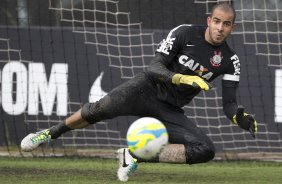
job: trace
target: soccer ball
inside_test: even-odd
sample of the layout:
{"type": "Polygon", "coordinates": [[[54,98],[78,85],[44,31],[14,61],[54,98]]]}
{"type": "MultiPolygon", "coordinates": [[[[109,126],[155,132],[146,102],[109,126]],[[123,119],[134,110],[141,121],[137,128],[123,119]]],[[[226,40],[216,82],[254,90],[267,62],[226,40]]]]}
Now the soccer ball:
{"type": "Polygon", "coordinates": [[[128,130],[127,135],[127,141],[130,152],[132,153],[139,158],[146,159],[144,160],[149,160],[157,156],[160,152],[164,146],[168,144],[168,135],[167,130],[163,123],[158,120],[154,118],[148,117],[145,117],[138,119],[132,123],[128,130]]]}

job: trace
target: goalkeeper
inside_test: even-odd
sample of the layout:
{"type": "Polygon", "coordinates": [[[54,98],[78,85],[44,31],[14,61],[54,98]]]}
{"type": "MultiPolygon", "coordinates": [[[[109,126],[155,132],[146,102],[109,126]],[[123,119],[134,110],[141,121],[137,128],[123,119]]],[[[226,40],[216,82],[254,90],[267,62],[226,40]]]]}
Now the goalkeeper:
{"type": "MultiPolygon", "coordinates": [[[[207,18],[207,26],[205,27],[186,25],[181,25],[171,30],[168,35],[158,46],[155,56],[147,70],[139,74],[134,78],[115,88],[104,97],[95,103],[87,103],[77,112],[58,125],[45,130],[27,135],[22,141],[21,145],[22,151],[31,151],[43,143],[57,138],[65,132],[75,129],[83,128],[89,125],[103,120],[125,115],[144,116],[155,117],[164,123],[168,131],[170,145],[166,146],[157,158],[158,162],[183,163],[193,164],[206,162],[213,159],[215,154],[215,149],[213,144],[207,135],[190,120],[184,114],[182,107],[187,104],[198,94],[203,90],[206,91],[212,89],[209,83],[222,74],[222,93],[223,109],[228,119],[241,128],[249,132],[254,136],[257,131],[257,124],[253,116],[246,113],[243,107],[238,107],[236,100],[236,92],[238,87],[240,76],[240,62],[238,57],[234,51],[229,47],[225,40],[230,35],[234,28],[236,15],[233,7],[226,3],[219,3],[212,8],[211,13],[207,18]]],[[[137,167],[136,159],[132,157],[127,148],[123,148],[118,150],[120,162],[120,167],[118,171],[118,178],[122,181],[127,181],[128,177],[137,167]]]]}

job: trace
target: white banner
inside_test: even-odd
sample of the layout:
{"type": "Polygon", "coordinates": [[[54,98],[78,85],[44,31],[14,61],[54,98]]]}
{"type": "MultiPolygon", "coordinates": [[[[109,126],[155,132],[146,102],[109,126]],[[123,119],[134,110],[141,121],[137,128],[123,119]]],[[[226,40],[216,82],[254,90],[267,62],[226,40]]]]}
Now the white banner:
{"type": "Polygon", "coordinates": [[[29,115],[39,115],[39,105],[41,105],[43,114],[48,116],[54,113],[60,116],[67,116],[68,78],[68,65],[64,63],[56,63],[52,64],[52,66],[49,81],[46,72],[44,63],[29,63],[28,68],[22,63],[18,61],[10,61],[5,64],[1,73],[0,69],[1,78],[0,76],[0,84],[2,84],[1,88],[2,87],[0,95],[0,104],[2,104],[3,109],[7,114],[12,115],[19,115],[27,111],[29,115]],[[53,112],[53,109],[56,104],[56,112],[53,112]]]}

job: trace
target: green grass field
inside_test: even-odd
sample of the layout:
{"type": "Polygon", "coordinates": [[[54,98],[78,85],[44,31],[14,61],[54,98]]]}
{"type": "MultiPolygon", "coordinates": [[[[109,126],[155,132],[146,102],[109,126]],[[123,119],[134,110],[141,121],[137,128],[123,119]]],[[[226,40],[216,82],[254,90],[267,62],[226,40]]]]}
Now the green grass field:
{"type": "MultiPolygon", "coordinates": [[[[277,184],[282,183],[282,163],[262,162],[211,162],[203,164],[192,165],[176,164],[144,163],[139,164],[138,170],[130,179],[127,183],[155,183],[159,184],[176,183],[205,184],[236,184],[240,183],[251,184],[277,184]]],[[[118,181],[117,180],[116,176],[117,164],[117,160],[113,159],[81,158],[22,158],[0,157],[0,183],[3,184],[79,184],[123,183],[118,181]]]]}

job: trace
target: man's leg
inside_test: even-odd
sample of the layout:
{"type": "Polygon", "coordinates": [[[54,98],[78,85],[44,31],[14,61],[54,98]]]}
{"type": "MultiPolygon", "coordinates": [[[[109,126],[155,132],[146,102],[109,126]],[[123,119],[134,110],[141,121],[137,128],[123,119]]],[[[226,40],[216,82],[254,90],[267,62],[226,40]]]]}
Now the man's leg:
{"type": "Polygon", "coordinates": [[[49,142],[53,139],[56,139],[64,133],[71,130],[76,129],[84,128],[88,126],[90,124],[84,120],[81,116],[81,109],[69,117],[64,121],[54,126],[44,130],[37,132],[28,134],[21,142],[21,149],[24,151],[31,151],[33,150],[43,143],[48,142],[49,142]]]}
{"type": "Polygon", "coordinates": [[[144,114],[143,109],[147,109],[146,105],[150,104],[147,98],[151,96],[151,90],[147,90],[151,87],[145,76],[141,74],[114,89],[110,92],[104,97],[98,101],[94,103],[88,103],[84,104],[82,108],[62,122],[50,128],[35,133],[31,133],[24,138],[21,143],[21,147],[23,151],[31,151],[38,147],[41,144],[52,140],[57,138],[66,132],[75,129],[85,128],[89,125],[106,119],[110,119],[122,115],[135,115],[144,114]],[[149,92],[150,94],[145,94],[144,89],[147,89],[146,92],[149,92]],[[139,102],[141,104],[136,104],[139,102]]]}
{"type": "Polygon", "coordinates": [[[79,129],[87,127],[90,124],[82,118],[81,113],[81,109],[79,109],[79,110],[69,117],[63,122],[59,123],[58,125],[54,126],[49,129],[50,131],[49,133],[51,137],[51,139],[55,139],[57,138],[66,132],[75,129],[79,129]]]}
{"type": "Polygon", "coordinates": [[[159,155],[158,162],[179,163],[185,163],[192,164],[201,163],[209,161],[213,159],[215,154],[215,150],[214,146],[212,142],[206,134],[186,117],[183,112],[179,108],[178,110],[174,108],[163,105],[158,118],[164,123],[168,131],[170,145],[166,146],[159,155]]]}
{"type": "Polygon", "coordinates": [[[158,160],[159,162],[164,163],[177,163],[181,164],[182,163],[186,163],[186,161],[185,146],[182,144],[170,144],[163,148],[163,149],[159,155],[158,160]]]}
{"type": "MultiPolygon", "coordinates": [[[[202,163],[207,162],[213,159],[214,158],[215,150],[213,144],[209,141],[200,141],[198,140],[193,143],[193,141],[189,141],[185,140],[180,142],[179,141],[175,142],[171,140],[169,145],[165,146],[159,155],[156,159],[152,160],[152,162],[171,163],[186,164],[184,163],[191,164],[202,163]]],[[[168,135],[171,137],[175,137],[174,135],[170,134],[168,135]]],[[[138,160],[142,162],[144,160],[138,160]]]]}
{"type": "Polygon", "coordinates": [[[184,141],[177,141],[175,142],[171,140],[177,136],[170,134],[169,133],[170,139],[170,144],[165,147],[159,155],[158,160],[159,162],[168,163],[186,163],[191,164],[202,163],[207,162],[213,159],[215,154],[215,150],[214,146],[212,142],[205,139],[199,138],[193,136],[194,138],[186,133],[187,134],[182,137],[184,141]]]}

